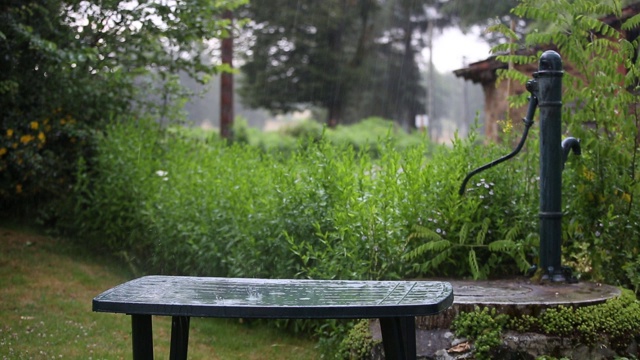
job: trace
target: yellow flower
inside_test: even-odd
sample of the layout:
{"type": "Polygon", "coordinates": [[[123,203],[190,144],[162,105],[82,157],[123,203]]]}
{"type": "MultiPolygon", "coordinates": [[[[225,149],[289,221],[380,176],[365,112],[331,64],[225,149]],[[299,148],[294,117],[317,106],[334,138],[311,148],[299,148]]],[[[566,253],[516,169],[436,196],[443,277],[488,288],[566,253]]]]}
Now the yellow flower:
{"type": "Polygon", "coordinates": [[[0,148],[0,156],[2,156],[8,152],[8,150],[7,149],[3,147],[4,148],[0,148]]]}
{"type": "Polygon", "coordinates": [[[18,144],[14,142],[13,144],[12,142],[12,148],[15,149],[18,147],[18,144]]]}
{"type": "Polygon", "coordinates": [[[10,138],[10,136],[11,138],[14,132],[12,129],[7,129],[6,134],[6,136],[10,138]]]}
{"type": "Polygon", "coordinates": [[[22,186],[21,184],[17,184],[16,187],[16,193],[20,194],[21,192],[22,194],[22,186]]]}
{"type": "Polygon", "coordinates": [[[621,197],[622,197],[622,199],[628,203],[630,203],[631,199],[631,195],[630,194],[625,192],[626,193],[623,193],[621,197]]]}
{"type": "Polygon", "coordinates": [[[46,138],[44,133],[43,132],[39,132],[38,137],[39,141],[43,143],[45,142],[46,138]]]}
{"type": "Polygon", "coordinates": [[[27,134],[29,135],[25,135],[21,136],[20,141],[22,143],[26,145],[27,144],[35,139],[33,135],[27,134]]]}
{"type": "Polygon", "coordinates": [[[583,172],[584,177],[589,181],[593,181],[595,178],[595,173],[585,168],[583,172]]]}
{"type": "Polygon", "coordinates": [[[38,122],[34,121],[33,120],[30,124],[31,129],[36,130],[40,127],[39,126],[38,122]]]}
{"type": "Polygon", "coordinates": [[[65,125],[66,121],[65,119],[61,119],[60,121],[60,125],[65,125]]]}

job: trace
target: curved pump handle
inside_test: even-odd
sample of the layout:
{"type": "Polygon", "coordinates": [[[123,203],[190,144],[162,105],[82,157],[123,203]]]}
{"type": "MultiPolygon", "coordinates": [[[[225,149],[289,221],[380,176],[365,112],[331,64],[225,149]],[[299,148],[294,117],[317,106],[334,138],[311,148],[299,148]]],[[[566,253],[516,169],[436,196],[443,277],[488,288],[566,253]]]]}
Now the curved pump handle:
{"type": "Polygon", "coordinates": [[[530,94],[528,109],[526,116],[523,120],[525,127],[523,134],[519,143],[512,152],[500,158],[482,166],[468,173],[464,179],[459,190],[459,194],[460,196],[464,195],[467,183],[474,175],[501,163],[515,156],[521,150],[528,135],[529,128],[533,125],[533,120],[538,103],[538,82],[534,79],[532,79],[527,82],[526,87],[530,94]]]}

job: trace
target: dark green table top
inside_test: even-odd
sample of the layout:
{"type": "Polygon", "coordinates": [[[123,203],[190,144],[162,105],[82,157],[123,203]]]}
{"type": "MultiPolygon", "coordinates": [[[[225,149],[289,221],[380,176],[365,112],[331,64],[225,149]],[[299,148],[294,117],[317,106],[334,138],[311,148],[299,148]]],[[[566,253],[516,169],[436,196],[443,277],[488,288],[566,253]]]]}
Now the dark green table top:
{"type": "Polygon", "coordinates": [[[122,284],[104,292],[93,299],[93,311],[133,314],[204,317],[257,318],[372,318],[434,315],[448,308],[453,302],[452,286],[447,282],[421,281],[354,281],[332,280],[295,280],[162,276],[146,276],[122,284]]]}

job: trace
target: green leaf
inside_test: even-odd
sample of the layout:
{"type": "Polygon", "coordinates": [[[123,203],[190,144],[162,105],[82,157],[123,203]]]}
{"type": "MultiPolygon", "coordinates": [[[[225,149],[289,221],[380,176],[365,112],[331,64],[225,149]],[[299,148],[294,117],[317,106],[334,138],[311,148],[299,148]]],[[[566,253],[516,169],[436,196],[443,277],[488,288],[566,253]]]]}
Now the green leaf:
{"type": "Polygon", "coordinates": [[[470,249],[468,255],[468,261],[471,272],[474,279],[479,279],[480,277],[480,271],[476,256],[474,249],[470,249]]]}
{"type": "Polygon", "coordinates": [[[517,244],[514,242],[510,240],[497,240],[492,242],[488,245],[488,249],[491,251],[498,252],[508,252],[513,250],[517,248],[517,244]]]}

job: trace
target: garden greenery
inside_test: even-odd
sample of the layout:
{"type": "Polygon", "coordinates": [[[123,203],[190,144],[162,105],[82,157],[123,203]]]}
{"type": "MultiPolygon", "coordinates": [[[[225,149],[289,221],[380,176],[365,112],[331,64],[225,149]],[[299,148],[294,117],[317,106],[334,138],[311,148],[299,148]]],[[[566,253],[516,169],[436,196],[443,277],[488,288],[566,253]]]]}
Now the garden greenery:
{"type": "MultiPolygon", "coordinates": [[[[13,104],[0,126],[0,195],[6,210],[23,199],[19,193],[45,187],[59,196],[53,206],[42,209],[44,218],[55,222],[60,231],[87,242],[91,246],[118,254],[140,270],[172,274],[283,278],[390,279],[439,276],[485,278],[522,274],[538,258],[538,146],[535,128],[519,156],[475,177],[463,197],[457,193],[465,173],[511,151],[505,145],[482,145],[474,131],[465,139],[455,138],[451,144],[435,147],[424,139],[399,146],[405,139],[390,130],[365,142],[310,126],[289,131],[302,137],[282,147],[266,141],[257,144],[247,130],[230,145],[213,134],[196,138],[181,131],[163,128],[149,118],[124,116],[101,128],[90,128],[80,108],[72,107],[75,92],[42,108],[40,113],[27,113],[25,104],[13,104]]],[[[563,131],[582,140],[582,157],[569,160],[563,174],[563,261],[586,278],[640,289],[640,209],[638,205],[638,145],[640,71],[637,54],[640,39],[630,37],[640,25],[640,14],[616,26],[597,21],[604,15],[622,16],[619,1],[556,1],[524,0],[513,13],[533,19],[541,26],[523,39],[529,49],[557,48],[565,61],[563,131]]],[[[12,17],[16,27],[1,30],[0,41],[9,30],[21,33],[25,44],[40,44],[51,73],[71,75],[90,64],[79,61],[74,68],[63,67],[49,50],[56,48],[23,27],[22,11],[12,17]]],[[[497,59],[518,64],[536,62],[541,52],[531,55],[499,55],[497,59]]],[[[17,91],[16,80],[2,78],[0,85],[3,101],[20,98],[3,96],[17,91]]],[[[500,76],[518,81],[529,78],[514,70],[504,70],[500,76]]],[[[105,89],[116,91],[119,77],[116,65],[105,89]]],[[[527,101],[522,95],[513,99],[514,106],[527,101]]],[[[498,46],[495,50],[509,50],[515,42],[498,46]]]]}
{"type": "MultiPolygon", "coordinates": [[[[629,286],[638,291],[640,283],[640,233],[638,195],[639,185],[638,164],[640,113],[639,102],[640,66],[638,59],[640,14],[621,21],[622,6],[620,1],[579,0],[575,1],[537,1],[525,0],[512,11],[516,15],[535,20],[539,27],[531,30],[523,40],[527,49],[544,49],[555,47],[562,56],[565,67],[563,82],[563,129],[566,134],[580,139],[583,155],[568,162],[563,174],[563,199],[565,216],[563,222],[563,261],[588,278],[629,286]],[[609,22],[599,21],[609,15],[609,22]]],[[[521,64],[536,62],[540,54],[539,50],[534,56],[514,55],[498,55],[499,60],[521,64]]],[[[524,81],[523,75],[513,70],[503,70],[501,77],[524,81]]],[[[519,42],[497,46],[495,50],[508,50],[519,42]]],[[[522,96],[514,100],[517,105],[526,100],[522,96]]]]}
{"type": "Polygon", "coordinates": [[[535,181],[535,173],[527,168],[527,162],[514,162],[513,166],[526,168],[511,172],[489,171],[492,181],[479,179],[463,199],[457,195],[459,181],[472,164],[485,162],[504,152],[503,148],[495,146],[480,151],[475,138],[457,139],[451,147],[441,146],[434,149],[428,142],[399,149],[391,133],[386,139],[376,139],[380,157],[373,157],[367,146],[357,150],[325,135],[317,141],[304,141],[289,157],[239,142],[231,145],[217,139],[217,134],[197,139],[181,131],[166,131],[148,120],[112,123],[96,140],[97,155],[91,164],[81,161],[78,172],[78,183],[68,205],[58,210],[60,227],[84,239],[147,267],[164,273],[197,275],[366,279],[396,279],[414,276],[487,276],[491,274],[519,274],[527,265],[534,243],[518,241],[517,234],[535,233],[535,217],[521,215],[535,207],[512,196],[521,190],[523,181],[535,181]],[[435,255],[423,247],[431,240],[409,235],[430,226],[441,241],[450,238],[450,246],[435,255]],[[475,266],[461,266],[456,256],[477,253],[475,266]],[[523,222],[505,224],[505,216],[524,218],[523,222]]]}
{"type": "Polygon", "coordinates": [[[91,162],[94,132],[112,117],[144,114],[165,122],[178,118],[188,93],[179,86],[178,72],[184,72],[204,84],[213,74],[230,69],[217,62],[210,61],[212,50],[210,40],[227,37],[232,25],[222,14],[243,4],[244,0],[171,2],[145,1],[126,2],[114,0],[68,1],[56,0],[5,1],[0,8],[0,116],[0,212],[14,215],[19,211],[24,216],[42,215],[42,207],[56,206],[55,201],[66,198],[74,182],[75,165],[81,156],[91,162]]]}
{"type": "MultiPolygon", "coordinates": [[[[114,251],[125,252],[130,259],[142,255],[154,269],[171,273],[207,275],[371,279],[441,276],[484,278],[520,274],[537,261],[538,229],[537,129],[516,161],[509,161],[478,176],[461,198],[457,193],[461,178],[470,170],[510,151],[503,145],[480,145],[475,133],[434,150],[425,144],[397,149],[392,134],[375,142],[379,150],[370,153],[368,146],[339,146],[325,133],[314,133],[313,127],[301,129],[306,139],[286,157],[274,149],[251,145],[249,140],[229,146],[212,138],[196,141],[177,132],[150,131],[147,121],[114,124],[99,138],[96,165],[80,171],[81,185],[75,189],[82,206],[76,205],[71,227],[114,251]]],[[[630,41],[608,25],[592,21],[605,13],[619,14],[619,6],[605,7],[586,0],[579,6],[563,6],[563,2],[523,2],[514,13],[554,24],[549,33],[535,31],[526,39],[528,46],[555,43],[566,62],[563,123],[566,131],[582,140],[583,155],[568,162],[564,172],[564,260],[584,277],[630,286],[638,286],[638,219],[636,170],[637,126],[635,84],[636,64],[629,60],[637,40],[630,41]],[[621,71],[616,64],[624,64],[628,71],[621,71]]],[[[507,70],[501,76],[521,79],[521,74],[507,70]]],[[[514,57],[515,62],[536,60],[537,56],[514,57]]],[[[630,18],[621,29],[631,28],[637,19],[630,18]]]]}
{"type": "Polygon", "coordinates": [[[521,333],[533,332],[570,339],[573,346],[584,345],[591,347],[601,344],[607,344],[620,356],[628,356],[629,345],[640,336],[638,331],[640,324],[640,303],[636,298],[634,293],[624,289],[619,297],[608,300],[601,304],[581,307],[561,306],[549,308],[534,316],[530,315],[524,315],[514,316],[498,313],[495,308],[482,308],[476,307],[474,311],[461,313],[453,320],[452,328],[458,336],[467,338],[474,342],[475,355],[476,359],[490,359],[495,356],[495,352],[502,344],[502,337],[504,332],[509,330],[521,333]]]}

